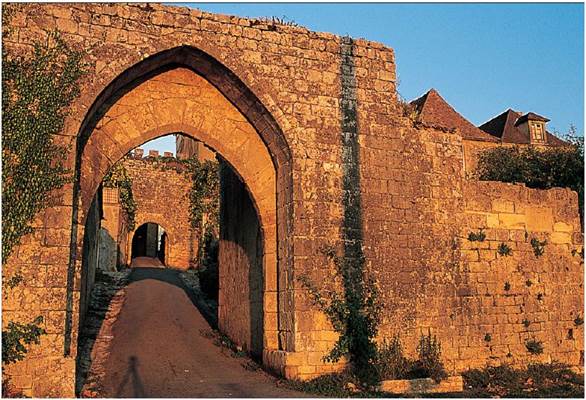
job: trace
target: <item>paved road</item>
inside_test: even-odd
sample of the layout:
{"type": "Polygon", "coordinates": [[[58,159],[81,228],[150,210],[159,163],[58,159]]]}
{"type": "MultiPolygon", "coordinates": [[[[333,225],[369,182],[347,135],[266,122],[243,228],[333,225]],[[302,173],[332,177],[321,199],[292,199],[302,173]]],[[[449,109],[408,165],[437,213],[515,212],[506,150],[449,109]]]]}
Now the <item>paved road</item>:
{"type": "Polygon", "coordinates": [[[106,372],[101,385],[104,397],[301,397],[305,394],[274,386],[275,379],[261,371],[249,371],[242,366],[243,359],[233,357],[213,344],[212,339],[201,336],[200,331],[210,328],[190,299],[177,271],[164,268],[153,259],[137,258],[132,262],[135,269],[131,272],[125,303],[112,329],[113,335],[111,351],[104,364],[106,372]]]}

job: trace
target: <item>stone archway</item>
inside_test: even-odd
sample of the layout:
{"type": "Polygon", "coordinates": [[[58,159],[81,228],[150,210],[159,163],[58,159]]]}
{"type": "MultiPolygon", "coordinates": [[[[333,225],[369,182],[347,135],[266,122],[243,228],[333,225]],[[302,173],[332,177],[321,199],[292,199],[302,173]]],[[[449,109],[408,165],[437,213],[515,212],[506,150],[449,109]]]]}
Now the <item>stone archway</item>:
{"type": "Polygon", "coordinates": [[[165,247],[168,245],[168,236],[167,232],[162,225],[155,222],[145,222],[135,229],[131,236],[133,238],[129,241],[131,246],[130,250],[131,260],[137,257],[145,257],[158,258],[164,266],[166,264],[166,260],[165,256],[168,252],[165,247]]]}
{"type": "MultiPolygon", "coordinates": [[[[193,48],[181,47],[156,55],[129,69],[104,90],[90,110],[84,121],[77,145],[76,180],[74,188],[73,237],[78,236],[88,216],[89,207],[103,177],[114,163],[121,159],[131,149],[149,140],[172,133],[181,133],[201,141],[219,153],[250,197],[252,209],[258,219],[259,236],[262,240],[261,254],[263,319],[262,348],[263,352],[279,350],[278,329],[278,271],[283,265],[278,266],[278,247],[277,232],[287,238],[291,223],[290,213],[291,177],[290,153],[277,125],[263,106],[230,71],[206,55],[193,48]]],[[[80,255],[81,249],[79,245],[72,251],[72,259],[79,274],[84,274],[80,255]]],[[[237,321],[225,321],[224,327],[241,326],[237,321]]],[[[237,304],[225,304],[227,312],[222,314],[231,319],[229,310],[237,304]]],[[[223,246],[226,252],[231,251],[229,246],[223,246]]]]}

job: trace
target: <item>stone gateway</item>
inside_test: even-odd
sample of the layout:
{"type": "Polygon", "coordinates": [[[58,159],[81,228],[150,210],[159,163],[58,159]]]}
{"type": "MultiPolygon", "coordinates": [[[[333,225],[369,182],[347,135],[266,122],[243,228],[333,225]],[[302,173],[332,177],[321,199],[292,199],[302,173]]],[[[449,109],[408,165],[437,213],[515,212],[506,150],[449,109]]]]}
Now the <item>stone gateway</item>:
{"type": "Polygon", "coordinates": [[[378,43],[310,31],[304,28],[267,21],[211,14],[192,9],[151,4],[5,4],[14,11],[10,33],[2,38],[9,51],[26,52],[50,30],[58,29],[67,43],[85,51],[89,69],[59,139],[71,149],[66,164],[75,174],[74,182],[60,189],[59,202],[37,215],[31,232],[3,267],[6,275],[20,269],[25,281],[3,303],[3,324],[10,320],[28,322],[31,315],[43,315],[47,332],[22,361],[4,369],[15,385],[33,397],[68,397],[74,395],[77,338],[93,278],[99,209],[95,192],[111,166],[140,144],[164,135],[179,133],[203,142],[219,154],[229,168],[222,170],[219,325],[235,342],[259,353],[265,366],[289,378],[307,379],[341,368],[321,361],[338,338],[325,316],[314,307],[298,277],[305,275],[317,282],[330,271],[320,249],[327,246],[360,248],[366,258],[366,268],[379,282],[384,310],[380,339],[399,333],[408,353],[413,354],[421,334],[434,333],[442,344],[444,364],[451,373],[489,363],[522,365],[532,361],[559,361],[579,366],[583,361],[583,325],[573,321],[583,315],[582,235],[576,193],[566,189],[536,190],[517,185],[466,179],[462,135],[454,131],[418,124],[404,115],[396,93],[395,60],[393,50],[378,43]],[[532,238],[548,241],[543,255],[536,257],[530,243],[532,238]],[[543,354],[532,355],[525,346],[529,339],[543,342],[543,354]],[[511,256],[501,256],[497,250],[502,242],[512,249],[511,256]],[[469,234],[483,230],[485,241],[469,241],[469,234]]]}

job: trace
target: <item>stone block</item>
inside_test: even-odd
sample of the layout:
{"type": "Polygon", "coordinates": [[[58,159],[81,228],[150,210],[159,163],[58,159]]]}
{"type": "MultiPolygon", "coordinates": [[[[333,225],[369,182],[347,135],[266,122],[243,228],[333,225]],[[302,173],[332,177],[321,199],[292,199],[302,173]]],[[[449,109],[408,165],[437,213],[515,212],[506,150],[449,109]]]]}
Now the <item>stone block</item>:
{"type": "Polygon", "coordinates": [[[501,228],[514,229],[525,229],[526,225],[526,219],[525,215],[515,214],[504,214],[500,213],[498,215],[501,228]]]}
{"type": "Polygon", "coordinates": [[[515,209],[514,202],[507,200],[498,199],[494,199],[493,201],[492,199],[492,210],[498,213],[514,213],[515,209]]]}
{"type": "Polygon", "coordinates": [[[550,236],[551,243],[556,244],[572,244],[572,237],[570,233],[566,232],[552,232],[550,236]]]}
{"type": "Polygon", "coordinates": [[[554,222],[553,216],[552,209],[548,207],[527,207],[525,211],[526,219],[527,229],[532,232],[551,232],[553,228],[554,222]]]}
{"type": "Polygon", "coordinates": [[[553,227],[554,232],[566,232],[570,233],[573,232],[573,225],[562,222],[556,222],[553,226],[553,227]]]}

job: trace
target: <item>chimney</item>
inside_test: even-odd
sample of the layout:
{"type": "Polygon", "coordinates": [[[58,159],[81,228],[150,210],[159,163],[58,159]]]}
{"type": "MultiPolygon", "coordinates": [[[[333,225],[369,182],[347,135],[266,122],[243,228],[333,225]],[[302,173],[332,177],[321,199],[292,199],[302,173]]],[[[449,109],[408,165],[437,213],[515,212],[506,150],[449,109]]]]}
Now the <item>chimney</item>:
{"type": "Polygon", "coordinates": [[[142,158],[144,154],[144,150],[141,148],[136,148],[134,151],[134,157],[138,159],[140,159],[142,158]]]}
{"type": "Polygon", "coordinates": [[[166,152],[168,151],[164,152],[164,157],[171,158],[173,157],[173,153],[171,152],[166,152]]]}
{"type": "Polygon", "coordinates": [[[155,158],[159,157],[159,151],[157,150],[149,150],[149,157],[153,157],[155,158]]]}

